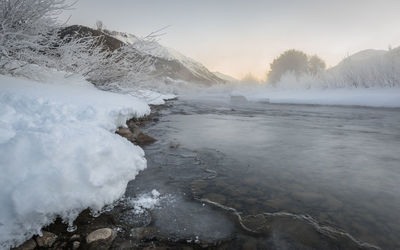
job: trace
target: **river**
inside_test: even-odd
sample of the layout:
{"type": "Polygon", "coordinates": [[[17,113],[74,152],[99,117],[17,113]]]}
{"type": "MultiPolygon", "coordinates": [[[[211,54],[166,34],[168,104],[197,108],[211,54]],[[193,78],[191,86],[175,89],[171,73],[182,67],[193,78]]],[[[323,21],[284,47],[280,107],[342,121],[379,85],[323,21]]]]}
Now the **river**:
{"type": "Polygon", "coordinates": [[[384,249],[400,249],[400,109],[392,109],[342,106],[295,105],[239,102],[209,98],[204,100],[186,99],[174,101],[172,105],[162,111],[158,122],[146,126],[145,133],[157,138],[157,142],[144,148],[149,167],[128,185],[126,194],[129,198],[156,188],[163,198],[156,208],[151,211],[153,219],[152,224],[162,236],[179,241],[194,242],[204,245],[216,245],[224,249],[370,249],[377,247],[384,249]]]}

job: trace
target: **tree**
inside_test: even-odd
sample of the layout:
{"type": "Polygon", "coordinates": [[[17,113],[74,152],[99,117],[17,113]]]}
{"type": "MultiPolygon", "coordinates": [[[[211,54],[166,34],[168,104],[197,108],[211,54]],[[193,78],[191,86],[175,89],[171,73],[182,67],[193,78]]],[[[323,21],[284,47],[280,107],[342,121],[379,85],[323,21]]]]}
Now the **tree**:
{"type": "MultiPolygon", "coordinates": [[[[26,65],[35,64],[68,72],[80,74],[93,83],[99,85],[119,81],[126,81],[133,82],[142,81],[149,73],[153,69],[154,57],[141,53],[132,45],[127,44],[116,49],[111,49],[105,45],[107,35],[101,30],[97,32],[86,32],[77,30],[63,35],[63,27],[57,23],[56,16],[73,5],[64,0],[0,0],[0,73],[15,74],[26,65]]],[[[98,27],[104,28],[102,22],[98,22],[98,27]]],[[[142,42],[139,38],[137,43],[142,42]]]]}
{"type": "Polygon", "coordinates": [[[322,59],[315,55],[311,57],[304,53],[304,52],[292,49],[293,50],[288,50],[283,53],[270,64],[270,70],[267,75],[267,82],[271,84],[275,84],[280,81],[283,75],[288,74],[293,74],[297,78],[303,75],[308,74],[314,76],[320,73],[325,70],[326,66],[325,62],[322,59]]]}
{"type": "Polygon", "coordinates": [[[0,0],[0,63],[0,70],[4,68],[10,61],[16,60],[31,63],[41,58],[44,53],[54,46],[54,42],[56,35],[55,27],[57,23],[56,16],[63,10],[67,9],[73,5],[66,0],[0,0]]]}
{"type": "Polygon", "coordinates": [[[285,73],[290,72],[294,73],[298,77],[303,73],[307,72],[308,68],[308,56],[303,52],[292,49],[293,50],[288,50],[283,53],[270,64],[270,69],[267,80],[268,82],[274,84],[278,82],[285,73]]]}
{"type": "Polygon", "coordinates": [[[316,55],[312,56],[311,56],[308,61],[308,70],[311,75],[316,75],[324,70],[325,70],[326,66],[325,62],[320,58],[316,55]]]}
{"type": "Polygon", "coordinates": [[[104,25],[102,21],[101,20],[97,20],[99,21],[96,21],[96,26],[97,30],[101,31],[102,30],[104,29],[104,25]]]}

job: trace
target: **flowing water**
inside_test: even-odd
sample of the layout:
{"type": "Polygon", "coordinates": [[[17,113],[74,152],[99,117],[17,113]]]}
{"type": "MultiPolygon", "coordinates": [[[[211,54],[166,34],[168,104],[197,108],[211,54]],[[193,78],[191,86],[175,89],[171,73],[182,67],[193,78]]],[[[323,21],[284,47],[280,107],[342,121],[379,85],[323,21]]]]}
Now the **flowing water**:
{"type": "Polygon", "coordinates": [[[133,196],[156,189],[165,197],[156,208],[151,211],[153,218],[152,224],[160,234],[170,239],[219,246],[223,249],[371,249],[377,247],[384,249],[400,249],[400,109],[304,105],[293,105],[221,101],[209,100],[179,100],[163,111],[159,121],[145,130],[159,141],[145,149],[148,166],[128,187],[126,196],[133,196]]]}

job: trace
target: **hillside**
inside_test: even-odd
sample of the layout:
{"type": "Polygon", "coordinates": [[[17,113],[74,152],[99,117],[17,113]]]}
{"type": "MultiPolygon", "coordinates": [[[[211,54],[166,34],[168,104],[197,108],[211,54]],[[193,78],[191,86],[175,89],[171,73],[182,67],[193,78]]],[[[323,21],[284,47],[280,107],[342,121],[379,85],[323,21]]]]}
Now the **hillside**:
{"type": "Polygon", "coordinates": [[[348,56],[341,61],[335,66],[329,69],[334,71],[340,69],[344,67],[348,67],[350,65],[354,65],[354,66],[362,64],[368,62],[370,62],[378,60],[384,56],[389,51],[382,50],[366,49],[368,50],[363,50],[356,53],[348,56]]]}
{"type": "Polygon", "coordinates": [[[151,74],[153,78],[164,81],[167,80],[173,80],[204,84],[209,85],[217,83],[222,83],[227,82],[211,72],[204,66],[200,63],[193,60],[172,49],[164,47],[157,42],[141,40],[131,34],[119,32],[104,30],[101,31],[78,25],[74,25],[63,29],[61,32],[61,37],[65,37],[66,35],[91,36],[101,36],[103,37],[102,41],[106,49],[114,50],[119,48],[123,45],[128,44],[134,47],[133,53],[137,52],[137,56],[142,57],[149,57],[152,63],[151,68],[151,74]]]}
{"type": "Polygon", "coordinates": [[[213,72],[213,74],[214,74],[220,78],[228,82],[238,82],[239,80],[229,75],[224,74],[220,72],[213,72]]]}
{"type": "Polygon", "coordinates": [[[226,82],[215,74],[211,72],[204,66],[200,63],[188,57],[173,49],[162,46],[156,41],[138,39],[135,35],[127,33],[114,31],[104,30],[103,32],[123,42],[123,43],[132,45],[141,52],[155,57],[160,59],[155,65],[156,67],[157,75],[164,76],[177,80],[184,80],[189,82],[210,83],[217,83],[226,82]]]}

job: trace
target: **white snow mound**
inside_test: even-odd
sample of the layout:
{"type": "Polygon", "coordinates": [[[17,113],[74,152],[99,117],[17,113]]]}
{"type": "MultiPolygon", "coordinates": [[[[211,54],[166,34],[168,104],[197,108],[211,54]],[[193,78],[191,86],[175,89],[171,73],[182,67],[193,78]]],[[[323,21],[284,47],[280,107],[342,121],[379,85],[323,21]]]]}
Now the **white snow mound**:
{"type": "Polygon", "coordinates": [[[144,101],[131,96],[107,92],[99,90],[79,76],[65,77],[65,73],[50,70],[42,76],[41,83],[30,80],[0,75],[0,168],[2,173],[0,177],[0,249],[5,249],[20,244],[35,234],[39,234],[42,227],[52,222],[58,214],[67,222],[72,222],[80,211],[89,207],[99,211],[104,205],[112,203],[123,195],[128,181],[134,179],[138,172],[147,166],[143,150],[113,132],[118,128],[125,125],[126,120],[134,116],[139,117],[150,113],[150,108],[144,101]]]}

